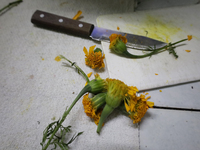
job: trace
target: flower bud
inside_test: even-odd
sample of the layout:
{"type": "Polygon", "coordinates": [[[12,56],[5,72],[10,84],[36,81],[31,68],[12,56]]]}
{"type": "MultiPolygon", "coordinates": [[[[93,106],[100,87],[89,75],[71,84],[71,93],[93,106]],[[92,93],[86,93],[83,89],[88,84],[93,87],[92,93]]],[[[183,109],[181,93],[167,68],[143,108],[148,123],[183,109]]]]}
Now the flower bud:
{"type": "Polygon", "coordinates": [[[124,98],[126,93],[127,93],[128,87],[128,86],[121,81],[116,79],[108,79],[106,80],[108,85],[108,86],[106,98],[106,105],[107,103],[110,107],[115,108],[116,108],[120,105],[124,98]]]}
{"type": "Polygon", "coordinates": [[[119,38],[116,38],[116,39],[112,41],[109,47],[111,50],[111,51],[116,52],[114,53],[121,55],[125,55],[123,54],[127,52],[127,48],[125,43],[119,38]]]}
{"type": "Polygon", "coordinates": [[[95,94],[102,92],[105,92],[107,88],[107,85],[104,79],[100,78],[100,77],[97,73],[95,76],[95,79],[91,80],[86,86],[90,86],[91,88],[92,89],[88,92],[95,94]]]}

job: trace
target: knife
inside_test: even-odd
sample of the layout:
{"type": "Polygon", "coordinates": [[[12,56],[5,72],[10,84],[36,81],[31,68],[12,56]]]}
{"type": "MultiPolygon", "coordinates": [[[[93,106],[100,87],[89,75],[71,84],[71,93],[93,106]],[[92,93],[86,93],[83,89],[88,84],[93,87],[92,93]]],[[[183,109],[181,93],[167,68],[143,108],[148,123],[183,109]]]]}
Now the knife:
{"type": "Polygon", "coordinates": [[[127,35],[126,36],[128,42],[126,43],[127,47],[138,49],[145,49],[149,47],[153,47],[160,48],[166,45],[167,45],[167,43],[150,38],[144,36],[136,35],[128,33],[120,32],[103,28],[97,27],[92,24],[84,22],[71,19],[53,14],[46,12],[38,10],[37,9],[33,15],[32,14],[31,22],[37,26],[54,30],[59,31],[73,35],[82,37],[87,38],[91,38],[94,40],[101,41],[110,42],[109,36],[114,33],[119,34],[123,36],[127,35]]]}

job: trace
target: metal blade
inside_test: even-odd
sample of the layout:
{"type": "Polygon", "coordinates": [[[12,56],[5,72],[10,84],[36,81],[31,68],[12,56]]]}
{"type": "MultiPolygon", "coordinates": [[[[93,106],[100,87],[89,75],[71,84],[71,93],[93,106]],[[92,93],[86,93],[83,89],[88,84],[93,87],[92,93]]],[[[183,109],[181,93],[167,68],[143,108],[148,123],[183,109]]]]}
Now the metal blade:
{"type": "Polygon", "coordinates": [[[91,38],[95,40],[100,41],[110,42],[109,36],[114,33],[119,34],[121,34],[123,36],[127,35],[126,36],[128,42],[126,43],[127,47],[133,48],[136,49],[146,49],[150,47],[154,48],[160,48],[168,44],[154,39],[143,36],[137,35],[126,33],[116,31],[102,28],[98,27],[94,27],[94,28],[90,36],[91,38]]]}

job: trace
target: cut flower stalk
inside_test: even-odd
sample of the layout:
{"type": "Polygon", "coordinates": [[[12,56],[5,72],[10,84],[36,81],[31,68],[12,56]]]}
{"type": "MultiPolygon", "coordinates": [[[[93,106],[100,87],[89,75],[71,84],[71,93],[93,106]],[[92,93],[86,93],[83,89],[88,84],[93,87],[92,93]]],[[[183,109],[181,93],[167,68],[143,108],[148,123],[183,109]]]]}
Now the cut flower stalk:
{"type": "Polygon", "coordinates": [[[153,47],[150,47],[144,51],[150,51],[149,53],[142,55],[134,55],[128,52],[127,49],[126,44],[127,40],[124,39],[125,37],[118,35],[119,36],[115,35],[116,36],[111,35],[110,38],[110,45],[109,47],[111,51],[119,55],[129,58],[140,59],[140,58],[151,57],[151,56],[165,51],[169,51],[169,53],[174,55],[176,59],[178,56],[175,51],[176,46],[175,45],[188,40],[189,42],[192,38],[192,36],[190,35],[188,35],[188,38],[178,41],[174,43],[170,43],[167,45],[160,48],[156,49],[156,47],[152,48],[153,47]]]}
{"type": "MultiPolygon", "coordinates": [[[[71,65],[76,67],[84,76],[89,82],[80,92],[70,106],[63,114],[61,119],[48,125],[43,134],[43,139],[41,144],[43,150],[46,150],[49,145],[52,144],[57,145],[61,148],[68,146],[60,140],[60,138],[55,134],[60,130],[62,135],[68,127],[63,127],[62,124],[66,118],[69,114],[71,110],[81,97],[83,96],[83,104],[86,114],[93,119],[98,126],[97,129],[97,133],[100,133],[101,129],[107,118],[113,111],[114,109],[121,108],[124,113],[125,111],[133,121],[133,123],[139,122],[146,112],[149,107],[153,107],[154,103],[147,101],[149,97],[145,98],[144,94],[138,97],[136,94],[138,91],[137,87],[128,86],[120,80],[107,78],[108,79],[102,79],[97,73],[94,79],[90,81],[89,80],[83,70],[66,58],[61,55],[59,57],[68,61],[71,65]],[[91,98],[88,97],[89,92],[95,95],[91,98]],[[52,128],[53,124],[56,127],[52,128]],[[48,132],[49,130],[50,128],[51,132],[48,132]],[[87,94],[84,96],[82,95],[87,94]]],[[[79,132],[76,137],[83,133],[79,132]]]]}

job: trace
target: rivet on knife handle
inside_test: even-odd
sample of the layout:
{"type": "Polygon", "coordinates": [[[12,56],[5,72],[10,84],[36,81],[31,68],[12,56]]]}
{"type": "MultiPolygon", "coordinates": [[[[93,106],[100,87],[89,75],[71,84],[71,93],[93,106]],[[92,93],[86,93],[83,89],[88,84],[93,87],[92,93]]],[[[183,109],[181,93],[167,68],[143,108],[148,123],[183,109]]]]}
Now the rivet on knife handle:
{"type": "Polygon", "coordinates": [[[58,31],[60,31],[74,35],[84,37],[89,37],[94,27],[94,25],[87,23],[71,19],[60,16],[53,14],[42,11],[37,10],[32,16],[31,21],[34,24],[38,26],[40,26],[44,28],[52,29],[58,31]]]}

